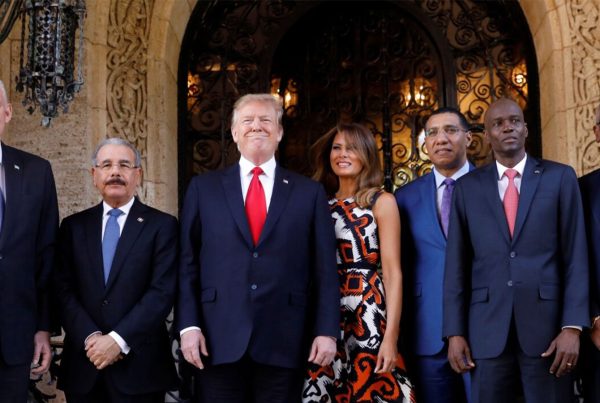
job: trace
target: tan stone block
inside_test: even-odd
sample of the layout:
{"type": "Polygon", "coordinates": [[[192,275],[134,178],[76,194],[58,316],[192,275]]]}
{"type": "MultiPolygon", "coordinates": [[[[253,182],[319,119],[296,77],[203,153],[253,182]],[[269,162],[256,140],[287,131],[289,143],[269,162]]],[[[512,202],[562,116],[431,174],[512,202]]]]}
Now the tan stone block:
{"type": "Polygon", "coordinates": [[[550,58],[544,65],[539,72],[540,90],[540,106],[542,127],[557,113],[566,110],[565,89],[566,82],[564,73],[563,60],[564,51],[555,51],[550,58]]]}
{"type": "Polygon", "coordinates": [[[182,0],[175,0],[171,11],[170,18],[169,22],[174,32],[178,39],[179,44],[181,44],[193,9],[189,5],[186,1],[182,0]]]}
{"type": "Polygon", "coordinates": [[[88,86],[88,104],[94,108],[101,108],[106,109],[107,99],[107,81],[108,77],[107,58],[108,49],[106,45],[98,45],[87,42],[85,52],[84,81],[84,86],[88,86]]]}
{"type": "Polygon", "coordinates": [[[84,28],[85,38],[90,40],[93,43],[97,45],[106,45],[108,32],[109,16],[111,4],[111,0],[94,0],[86,2],[87,14],[84,24],[84,28]]]}
{"type": "Polygon", "coordinates": [[[534,36],[534,41],[538,63],[541,68],[551,56],[551,54],[554,50],[562,48],[562,38],[563,33],[560,26],[558,26],[558,14],[556,10],[547,13],[541,24],[539,29],[534,36]]]}
{"type": "Polygon", "coordinates": [[[546,17],[547,12],[554,8],[552,1],[540,0],[522,0],[520,4],[527,21],[532,36],[535,36],[542,22],[546,17]]]}

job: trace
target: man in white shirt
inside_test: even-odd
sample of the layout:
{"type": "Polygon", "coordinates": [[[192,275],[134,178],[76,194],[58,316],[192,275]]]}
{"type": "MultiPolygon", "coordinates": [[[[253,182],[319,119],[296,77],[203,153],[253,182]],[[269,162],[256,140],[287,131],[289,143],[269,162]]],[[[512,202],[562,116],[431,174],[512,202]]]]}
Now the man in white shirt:
{"type": "Polygon", "coordinates": [[[526,402],[557,403],[571,401],[573,393],[572,372],[577,363],[579,352],[579,335],[582,327],[589,325],[587,250],[582,206],[575,173],[569,166],[530,157],[525,150],[525,141],[528,133],[522,110],[516,102],[503,98],[491,104],[484,117],[485,133],[494,153],[495,161],[464,176],[456,183],[450,218],[444,282],[444,313],[443,336],[449,339],[448,358],[455,372],[471,371],[473,403],[514,403],[517,384],[521,384],[526,402]]]}
{"type": "Polygon", "coordinates": [[[60,227],[56,276],[56,290],[60,303],[62,323],[66,334],[64,344],[58,387],[64,390],[69,403],[112,402],[163,403],[166,391],[175,387],[176,375],[165,321],[173,306],[176,283],[177,245],[178,231],[176,218],[141,203],[134,195],[141,180],[141,158],[139,153],[128,141],[110,137],[100,143],[93,156],[92,178],[103,199],[100,204],[65,218],[60,227]]]}

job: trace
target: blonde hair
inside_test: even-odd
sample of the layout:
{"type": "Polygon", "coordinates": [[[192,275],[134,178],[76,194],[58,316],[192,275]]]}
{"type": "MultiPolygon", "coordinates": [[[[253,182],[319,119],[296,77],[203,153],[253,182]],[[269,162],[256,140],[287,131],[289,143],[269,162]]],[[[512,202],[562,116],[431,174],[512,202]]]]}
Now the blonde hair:
{"type": "Polygon", "coordinates": [[[340,123],[322,136],[311,148],[315,170],[313,179],[323,184],[327,193],[330,197],[334,196],[339,187],[339,179],[333,171],[330,161],[330,154],[335,136],[339,133],[344,135],[347,143],[353,146],[363,167],[357,178],[358,187],[354,197],[357,204],[363,208],[371,206],[374,196],[382,190],[383,180],[383,174],[380,167],[379,152],[373,135],[364,125],[356,123],[340,123]]]}
{"type": "Polygon", "coordinates": [[[273,108],[276,113],[278,125],[281,129],[282,127],[283,105],[280,99],[270,94],[266,93],[258,93],[254,94],[247,94],[239,98],[235,103],[233,107],[231,122],[231,126],[233,127],[237,121],[238,115],[238,111],[247,104],[251,102],[258,102],[270,104],[273,108]]]}

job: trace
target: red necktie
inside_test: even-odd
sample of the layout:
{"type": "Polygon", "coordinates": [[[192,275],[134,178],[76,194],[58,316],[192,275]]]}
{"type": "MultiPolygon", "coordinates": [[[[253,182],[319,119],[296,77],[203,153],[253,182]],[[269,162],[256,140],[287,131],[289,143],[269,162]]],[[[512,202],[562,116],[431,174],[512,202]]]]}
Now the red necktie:
{"type": "Polygon", "coordinates": [[[513,235],[517,212],[518,205],[519,195],[518,191],[514,182],[514,178],[518,175],[517,171],[513,169],[507,169],[504,174],[509,180],[508,186],[505,192],[503,202],[504,209],[511,237],[511,239],[513,235]]]}
{"type": "Polygon", "coordinates": [[[245,208],[248,221],[253,240],[255,245],[257,244],[263,227],[265,222],[267,213],[266,208],[266,202],[264,190],[259,178],[263,171],[260,167],[256,167],[251,170],[253,176],[247,192],[245,208]]]}

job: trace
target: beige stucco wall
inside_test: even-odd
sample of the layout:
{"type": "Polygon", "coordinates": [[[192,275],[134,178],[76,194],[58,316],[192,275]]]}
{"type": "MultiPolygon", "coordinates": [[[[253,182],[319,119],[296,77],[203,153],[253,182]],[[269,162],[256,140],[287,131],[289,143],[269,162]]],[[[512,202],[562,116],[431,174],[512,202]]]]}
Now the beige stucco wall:
{"type": "MultiPolygon", "coordinates": [[[[197,0],[96,0],[88,2],[88,14],[85,27],[85,85],[71,106],[70,112],[57,118],[50,129],[39,127],[40,117],[36,112],[31,117],[20,104],[22,96],[15,92],[15,77],[18,73],[20,27],[16,26],[9,39],[0,45],[0,78],[6,82],[15,108],[14,119],[5,138],[8,143],[46,157],[52,162],[58,187],[61,217],[95,204],[99,199],[89,179],[90,156],[96,143],[115,128],[123,128],[124,121],[118,114],[112,117],[109,109],[129,98],[108,86],[109,78],[120,72],[113,65],[114,54],[126,55],[130,49],[119,49],[110,36],[133,33],[145,37],[137,45],[146,57],[144,68],[129,88],[133,94],[143,94],[143,105],[137,105],[138,116],[145,120],[144,134],[131,134],[144,154],[145,183],[140,192],[141,199],[152,205],[175,214],[177,210],[177,72],[180,49],[187,23],[197,0]]],[[[599,22],[600,0],[520,0],[534,38],[539,67],[543,155],[547,158],[571,164],[580,174],[600,165],[600,153],[596,144],[592,142],[593,108],[600,103],[600,37],[599,22]]],[[[133,60],[124,60],[118,68],[122,69],[133,60]]]]}

